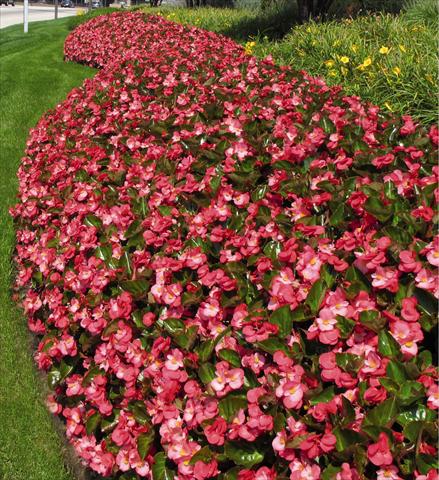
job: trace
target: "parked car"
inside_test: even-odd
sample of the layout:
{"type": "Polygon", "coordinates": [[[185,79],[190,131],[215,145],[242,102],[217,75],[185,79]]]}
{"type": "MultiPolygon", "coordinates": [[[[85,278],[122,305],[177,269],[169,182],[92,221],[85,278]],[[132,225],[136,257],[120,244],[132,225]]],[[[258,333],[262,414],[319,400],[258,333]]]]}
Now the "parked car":
{"type": "Polygon", "coordinates": [[[2,5],[9,6],[7,5],[15,6],[15,1],[13,0],[0,0],[0,6],[2,5]]]}
{"type": "Polygon", "coordinates": [[[101,8],[102,6],[102,2],[99,0],[92,0],[92,9],[101,8]]]}
{"type": "Polygon", "coordinates": [[[74,8],[74,2],[71,0],[62,0],[60,6],[66,8],[74,8]]]}

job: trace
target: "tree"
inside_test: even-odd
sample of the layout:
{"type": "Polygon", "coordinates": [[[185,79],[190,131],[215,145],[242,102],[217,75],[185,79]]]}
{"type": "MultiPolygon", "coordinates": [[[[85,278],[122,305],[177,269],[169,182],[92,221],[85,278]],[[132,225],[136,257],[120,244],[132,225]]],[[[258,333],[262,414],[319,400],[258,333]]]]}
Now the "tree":
{"type": "Polygon", "coordinates": [[[303,22],[311,18],[324,17],[327,13],[329,8],[334,0],[297,0],[298,8],[298,13],[300,21],[303,22]]]}

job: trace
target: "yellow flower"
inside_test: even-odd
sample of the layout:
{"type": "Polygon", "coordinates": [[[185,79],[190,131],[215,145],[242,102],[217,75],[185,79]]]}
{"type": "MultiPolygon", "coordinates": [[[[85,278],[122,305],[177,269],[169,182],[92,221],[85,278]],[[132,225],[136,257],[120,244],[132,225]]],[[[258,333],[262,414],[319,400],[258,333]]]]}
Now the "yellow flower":
{"type": "Polygon", "coordinates": [[[357,68],[363,71],[366,68],[372,64],[372,59],[369,57],[368,57],[363,61],[364,62],[357,67],[357,68]]]}
{"type": "Polygon", "coordinates": [[[350,46],[352,47],[350,47],[353,52],[356,53],[358,49],[358,46],[354,44],[352,45],[350,46]]]}
{"type": "Polygon", "coordinates": [[[428,81],[432,84],[434,84],[434,82],[433,78],[430,74],[426,74],[425,77],[427,80],[428,81]]]}
{"type": "Polygon", "coordinates": [[[348,64],[350,60],[349,57],[345,56],[341,56],[343,57],[340,57],[340,61],[344,64],[348,64]]]}
{"type": "Polygon", "coordinates": [[[246,42],[244,49],[246,54],[249,55],[251,55],[253,51],[254,47],[256,44],[256,42],[252,41],[248,42],[246,42]]]}
{"type": "Polygon", "coordinates": [[[323,63],[327,66],[326,67],[330,68],[334,66],[335,62],[332,60],[327,60],[323,63]]]}
{"type": "Polygon", "coordinates": [[[341,69],[342,74],[345,76],[346,76],[349,70],[346,68],[342,66],[341,69]]]}
{"type": "Polygon", "coordinates": [[[383,55],[385,55],[389,53],[390,49],[389,47],[383,46],[379,49],[379,53],[383,55]]]}
{"type": "Polygon", "coordinates": [[[334,77],[338,76],[337,75],[337,71],[335,70],[331,70],[328,72],[329,76],[334,77]]]}
{"type": "Polygon", "coordinates": [[[396,68],[395,66],[392,70],[395,75],[399,76],[401,72],[400,68],[396,66],[396,68]]]}
{"type": "Polygon", "coordinates": [[[400,52],[406,53],[407,50],[406,49],[404,45],[400,44],[399,47],[399,49],[402,51],[400,52]]]}

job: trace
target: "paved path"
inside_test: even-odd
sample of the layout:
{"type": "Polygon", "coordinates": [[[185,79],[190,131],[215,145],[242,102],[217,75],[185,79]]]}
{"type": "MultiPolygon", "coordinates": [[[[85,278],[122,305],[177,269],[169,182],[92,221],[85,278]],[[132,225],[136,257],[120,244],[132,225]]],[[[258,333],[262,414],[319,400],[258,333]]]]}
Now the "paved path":
{"type": "MultiPolygon", "coordinates": [[[[15,7],[2,5],[0,8],[0,28],[4,28],[11,25],[23,23],[23,5],[16,5],[15,7]]],[[[54,19],[54,6],[29,6],[29,22],[54,19]]],[[[63,8],[59,7],[58,12],[58,17],[61,18],[69,16],[76,15],[77,8],[63,8]]]]}

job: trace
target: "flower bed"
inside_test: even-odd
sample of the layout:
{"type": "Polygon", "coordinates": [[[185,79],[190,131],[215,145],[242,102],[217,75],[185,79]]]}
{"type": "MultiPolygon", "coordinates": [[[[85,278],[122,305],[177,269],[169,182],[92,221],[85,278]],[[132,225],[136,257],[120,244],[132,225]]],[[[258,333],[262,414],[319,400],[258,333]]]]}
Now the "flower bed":
{"type": "Polygon", "coordinates": [[[64,102],[43,117],[31,134],[19,172],[21,201],[12,211],[17,227],[17,284],[31,330],[42,337],[35,358],[54,389],[49,408],[65,418],[67,435],[86,465],[106,478],[262,480],[405,478],[436,479],[435,423],[439,404],[435,369],[432,364],[438,290],[439,237],[435,236],[438,167],[434,164],[439,132],[420,128],[408,117],[392,118],[317,79],[248,56],[240,46],[217,35],[135,12],[96,18],[78,27],[65,42],[65,58],[103,68],[95,77],[72,91],[64,102]]]}

